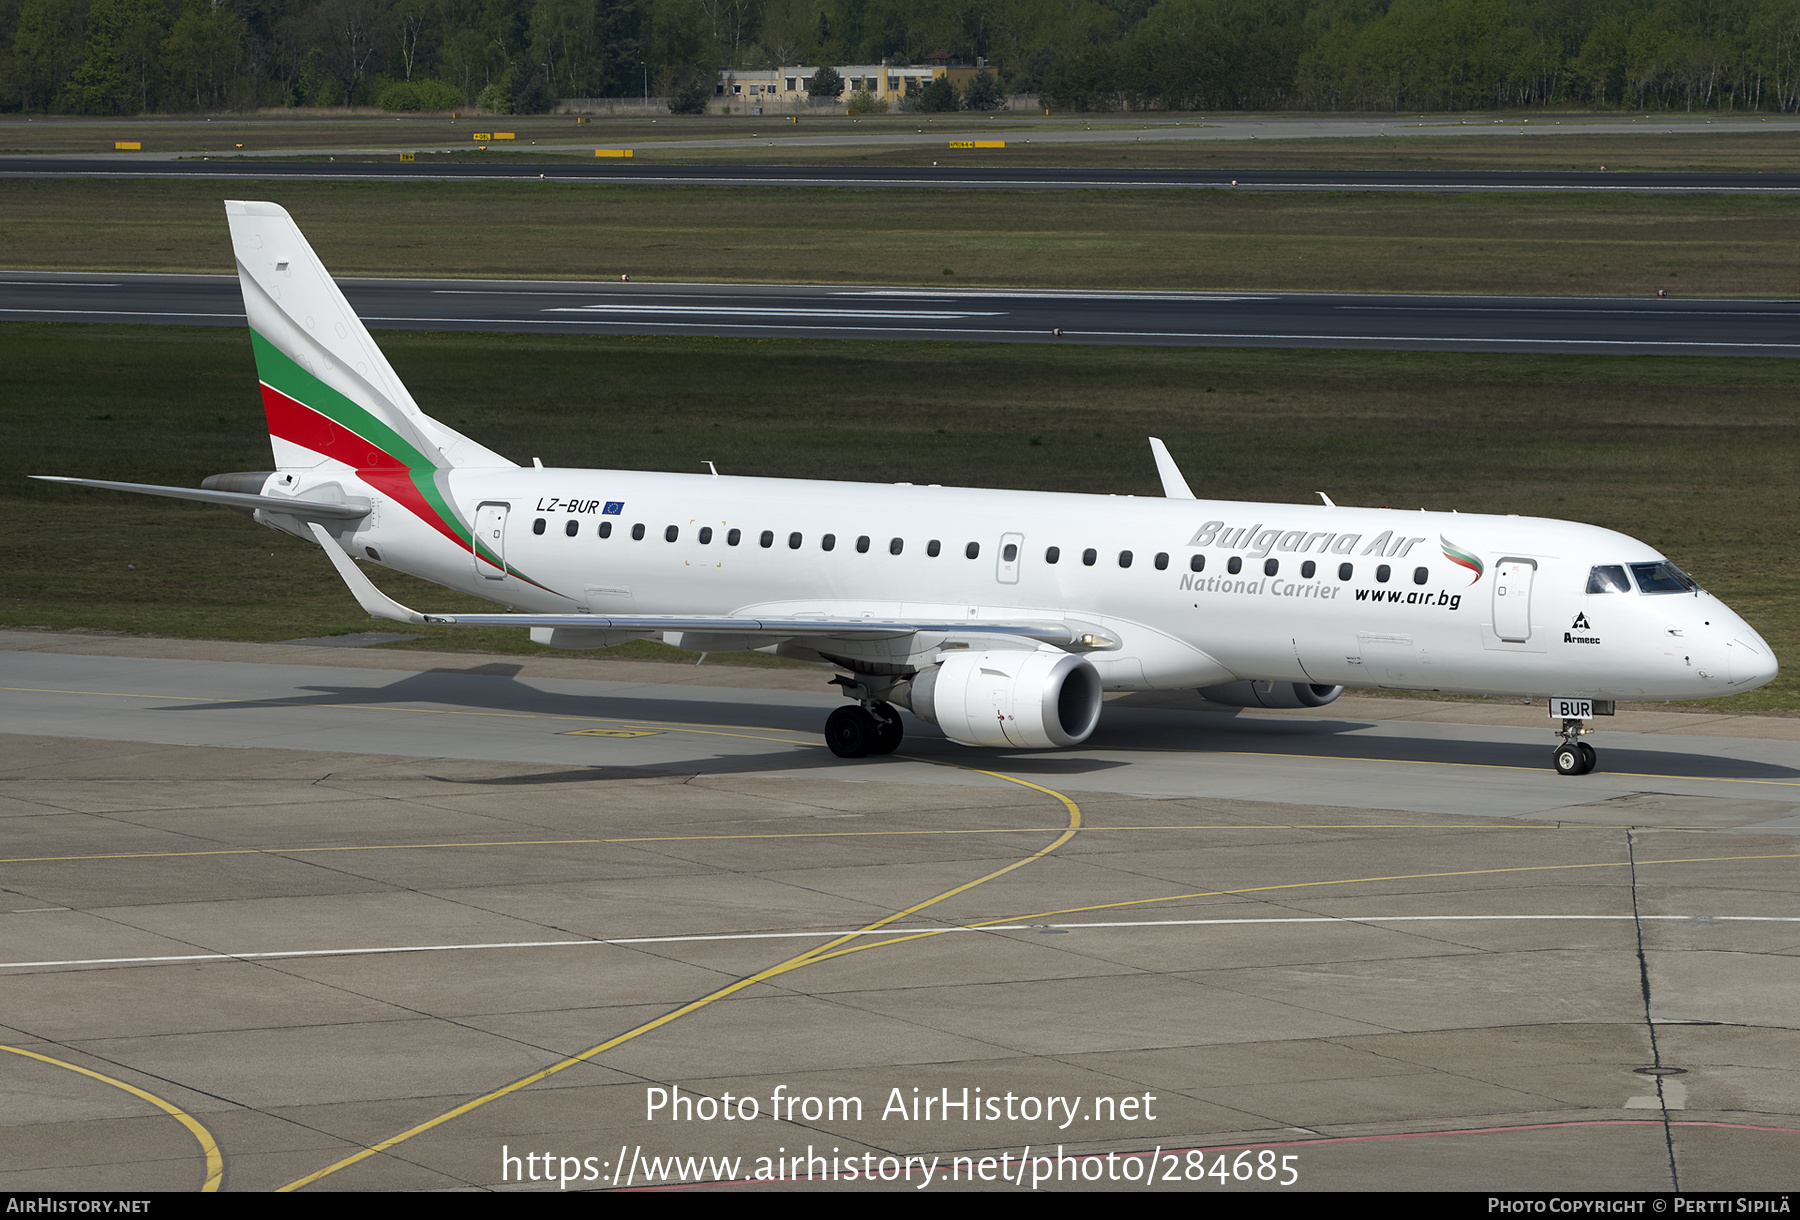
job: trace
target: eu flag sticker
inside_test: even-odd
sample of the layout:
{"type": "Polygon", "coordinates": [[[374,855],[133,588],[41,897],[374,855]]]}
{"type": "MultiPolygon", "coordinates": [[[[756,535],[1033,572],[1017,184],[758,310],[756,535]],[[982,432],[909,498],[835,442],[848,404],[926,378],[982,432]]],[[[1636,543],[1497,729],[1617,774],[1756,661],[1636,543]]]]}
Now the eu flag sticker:
{"type": "Polygon", "coordinates": [[[603,510],[603,515],[616,516],[621,515],[623,510],[623,502],[617,501],[609,501],[605,503],[603,510]]]}

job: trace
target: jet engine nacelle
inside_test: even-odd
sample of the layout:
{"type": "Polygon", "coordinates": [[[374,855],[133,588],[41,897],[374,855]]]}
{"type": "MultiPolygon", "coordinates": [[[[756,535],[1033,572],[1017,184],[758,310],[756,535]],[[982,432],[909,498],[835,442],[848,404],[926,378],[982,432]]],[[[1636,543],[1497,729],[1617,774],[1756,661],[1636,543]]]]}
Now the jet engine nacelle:
{"type": "Polygon", "coordinates": [[[1235,707],[1259,707],[1273,709],[1293,709],[1321,707],[1334,701],[1343,691],[1344,687],[1312,684],[1249,680],[1198,689],[1198,693],[1209,701],[1235,707]]]}
{"type": "Polygon", "coordinates": [[[1083,742],[1097,725],[1102,703],[1102,682],[1093,666],[1076,655],[1054,651],[1005,651],[951,654],[943,662],[914,676],[904,694],[895,691],[896,700],[924,719],[938,725],[948,738],[963,745],[1035,748],[1067,747],[1083,742]]]}

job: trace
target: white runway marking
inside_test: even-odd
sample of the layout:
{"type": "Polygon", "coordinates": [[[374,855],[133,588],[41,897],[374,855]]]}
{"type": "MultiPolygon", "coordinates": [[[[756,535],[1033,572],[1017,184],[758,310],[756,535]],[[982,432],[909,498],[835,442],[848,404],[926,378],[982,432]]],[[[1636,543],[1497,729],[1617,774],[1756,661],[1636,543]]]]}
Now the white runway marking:
{"type": "Polygon", "coordinates": [[[799,938],[830,939],[851,936],[901,936],[933,934],[1092,930],[1131,928],[1157,928],[1339,924],[1355,925],[1448,922],[1593,922],[1664,922],[1704,924],[1730,922],[1800,923],[1800,916],[1646,915],[1583,915],[1451,915],[1125,921],[964,926],[888,927],[873,931],[851,929],[810,931],[684,935],[678,936],[401,946],[7,962],[0,962],[0,969],[116,965],[137,965],[380,955],[448,951],[616,946],[793,939],[799,938]]]}

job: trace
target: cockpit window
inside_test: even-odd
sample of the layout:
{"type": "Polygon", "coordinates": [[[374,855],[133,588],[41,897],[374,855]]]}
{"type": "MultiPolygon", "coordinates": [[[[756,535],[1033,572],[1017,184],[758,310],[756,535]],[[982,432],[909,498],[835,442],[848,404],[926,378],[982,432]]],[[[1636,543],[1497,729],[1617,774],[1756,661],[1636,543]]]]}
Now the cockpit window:
{"type": "Polygon", "coordinates": [[[1587,594],[1627,593],[1631,590],[1623,565],[1601,565],[1592,567],[1586,590],[1587,594]]]}
{"type": "Polygon", "coordinates": [[[1648,594],[1680,593],[1699,590],[1699,586],[1675,565],[1666,561],[1653,563],[1633,564],[1631,570],[1641,592],[1648,594]]]}

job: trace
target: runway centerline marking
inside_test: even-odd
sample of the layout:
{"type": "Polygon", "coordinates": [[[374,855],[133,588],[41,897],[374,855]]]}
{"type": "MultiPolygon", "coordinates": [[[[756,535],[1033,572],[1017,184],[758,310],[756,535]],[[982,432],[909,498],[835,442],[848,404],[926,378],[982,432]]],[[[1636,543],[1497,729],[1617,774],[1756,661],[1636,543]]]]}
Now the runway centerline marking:
{"type": "Polygon", "coordinates": [[[220,1189],[223,1173],[223,1157],[216,1140],[205,1126],[177,1106],[147,1091],[99,1072],[36,1052],[12,1046],[0,1045],[0,1050],[36,1060],[84,1075],[124,1091],[156,1106],[181,1123],[197,1140],[205,1157],[206,1176],[201,1187],[202,1193],[215,1193],[220,1189]]]}
{"type": "Polygon", "coordinates": [[[810,965],[855,936],[878,932],[895,922],[1042,859],[1070,841],[1082,827],[1081,808],[1068,797],[1053,789],[996,772],[939,762],[935,764],[978,772],[1052,796],[1069,812],[1068,824],[1054,840],[1030,855],[865,925],[852,934],[837,936],[824,944],[715,990],[661,1016],[495,1090],[474,1099],[280,1188],[281,1192],[291,1192],[388,1149],[477,1108],[597,1056],[755,984],[810,965]]]}

